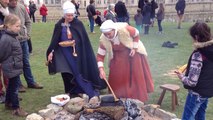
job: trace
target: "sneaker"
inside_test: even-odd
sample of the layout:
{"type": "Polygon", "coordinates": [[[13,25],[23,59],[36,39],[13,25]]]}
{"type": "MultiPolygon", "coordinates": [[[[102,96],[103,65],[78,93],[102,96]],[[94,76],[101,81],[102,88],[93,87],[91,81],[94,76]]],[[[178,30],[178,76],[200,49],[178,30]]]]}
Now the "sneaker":
{"type": "Polygon", "coordinates": [[[12,114],[15,115],[22,117],[25,117],[29,114],[26,112],[21,108],[17,108],[15,111],[14,109],[12,114]]]}
{"type": "Polygon", "coordinates": [[[5,95],[0,95],[0,104],[5,102],[5,95]]]}
{"type": "Polygon", "coordinates": [[[39,89],[43,89],[43,86],[36,83],[35,83],[31,85],[28,85],[28,88],[39,89]]]}
{"type": "Polygon", "coordinates": [[[26,92],[26,90],[25,86],[21,85],[20,86],[18,90],[18,91],[22,93],[22,92],[26,92]]]}

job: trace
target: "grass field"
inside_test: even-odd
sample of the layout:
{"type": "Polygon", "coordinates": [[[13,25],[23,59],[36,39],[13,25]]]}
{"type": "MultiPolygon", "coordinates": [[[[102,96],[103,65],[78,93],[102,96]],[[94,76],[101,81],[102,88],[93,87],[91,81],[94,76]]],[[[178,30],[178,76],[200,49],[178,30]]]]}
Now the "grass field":
{"type": "MultiPolygon", "coordinates": [[[[145,46],[147,50],[148,54],[148,58],[151,70],[155,85],[155,92],[150,95],[150,99],[147,103],[152,104],[156,104],[161,92],[159,85],[167,83],[172,83],[180,85],[181,89],[178,93],[178,97],[179,105],[174,113],[180,118],[182,113],[187,91],[183,88],[181,83],[177,77],[171,75],[167,75],[170,71],[176,69],[177,67],[187,63],[188,58],[192,51],[192,41],[188,33],[188,28],[194,23],[183,23],[183,29],[176,29],[176,23],[163,22],[164,35],[160,35],[156,34],[157,30],[156,22],[154,27],[150,29],[150,34],[145,36],[142,34],[141,39],[145,46]],[[161,47],[162,43],[166,41],[177,42],[178,46],[174,48],[167,48],[161,47]]],[[[41,109],[45,109],[46,105],[50,104],[50,97],[56,95],[64,93],[64,90],[62,80],[60,74],[52,76],[49,75],[45,63],[46,59],[45,54],[51,38],[52,30],[53,32],[54,23],[34,23],[32,27],[32,35],[33,53],[30,60],[33,74],[37,82],[44,85],[44,89],[38,90],[31,89],[27,89],[27,93],[22,93],[18,94],[24,99],[19,103],[27,112],[32,113],[37,113],[41,109]]],[[[0,120],[23,120],[26,118],[20,118],[12,116],[10,111],[4,109],[4,104],[0,104],[0,120]]],[[[99,27],[95,27],[96,34],[91,34],[88,32],[94,51],[96,53],[98,47],[98,43],[100,34],[99,27]]],[[[166,93],[161,108],[167,111],[171,111],[171,93],[166,93]]],[[[206,120],[212,120],[213,114],[213,100],[210,98],[209,104],[206,115],[206,120]]],[[[89,31],[88,23],[86,20],[84,23],[87,31],[89,31]]],[[[22,80],[25,86],[26,85],[25,81],[22,76],[22,80]]],[[[213,30],[213,24],[209,23],[209,24],[213,30]]]]}

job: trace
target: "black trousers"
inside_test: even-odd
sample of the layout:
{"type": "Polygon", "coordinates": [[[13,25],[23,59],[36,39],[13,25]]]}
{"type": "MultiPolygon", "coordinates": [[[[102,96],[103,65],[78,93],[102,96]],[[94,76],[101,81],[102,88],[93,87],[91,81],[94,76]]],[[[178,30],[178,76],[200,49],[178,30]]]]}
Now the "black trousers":
{"type": "Polygon", "coordinates": [[[34,13],[30,13],[30,20],[32,17],[34,24],[35,22],[35,17],[34,13]]]}

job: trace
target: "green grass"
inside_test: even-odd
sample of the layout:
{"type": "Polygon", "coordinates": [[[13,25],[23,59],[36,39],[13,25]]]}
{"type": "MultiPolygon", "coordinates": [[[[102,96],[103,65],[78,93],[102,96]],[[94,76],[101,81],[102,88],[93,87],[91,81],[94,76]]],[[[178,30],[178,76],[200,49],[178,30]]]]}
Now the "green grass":
{"type": "MultiPolygon", "coordinates": [[[[151,70],[155,85],[155,92],[150,95],[150,100],[146,103],[152,104],[156,104],[161,92],[159,85],[166,83],[172,83],[180,85],[182,87],[178,93],[178,97],[179,105],[174,113],[180,118],[182,113],[187,91],[183,88],[181,83],[177,77],[164,76],[164,74],[178,66],[185,64],[187,61],[189,56],[193,50],[192,45],[192,41],[188,33],[188,28],[194,23],[183,23],[183,29],[176,29],[176,23],[172,23],[164,22],[163,25],[164,33],[166,34],[160,35],[155,34],[158,30],[156,25],[152,28],[150,28],[150,34],[145,36],[141,36],[141,39],[145,46],[147,50],[148,54],[148,58],[151,70]],[[164,41],[178,42],[178,46],[172,49],[170,48],[166,48],[160,47],[164,41]]],[[[27,112],[32,113],[36,113],[40,110],[45,108],[50,102],[50,97],[56,95],[64,93],[63,83],[60,74],[52,76],[49,75],[45,63],[46,59],[45,54],[51,38],[52,30],[53,32],[54,23],[34,23],[32,27],[32,35],[33,53],[30,60],[33,74],[37,82],[44,85],[44,89],[40,90],[28,89],[26,93],[18,93],[23,99],[20,104],[27,112]]],[[[4,109],[4,104],[0,104],[0,120],[23,120],[26,118],[20,118],[12,116],[10,111],[4,109]]],[[[88,32],[95,54],[98,47],[98,43],[100,34],[99,27],[95,27],[96,34],[91,34],[88,32]]],[[[162,103],[161,108],[171,112],[171,93],[167,92],[162,103]]],[[[213,100],[210,99],[206,115],[206,119],[208,120],[212,119],[213,107],[213,100]]],[[[89,31],[88,22],[84,21],[87,31],[89,31]]],[[[22,76],[22,80],[25,86],[26,85],[25,81],[22,76]]],[[[213,23],[209,24],[213,30],[213,23]]]]}

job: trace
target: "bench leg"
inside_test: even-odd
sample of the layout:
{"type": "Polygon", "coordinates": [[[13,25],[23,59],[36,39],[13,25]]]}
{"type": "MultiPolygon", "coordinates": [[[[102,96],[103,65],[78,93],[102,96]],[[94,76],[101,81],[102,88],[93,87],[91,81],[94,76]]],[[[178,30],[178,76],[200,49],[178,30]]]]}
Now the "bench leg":
{"type": "Polygon", "coordinates": [[[160,105],[161,105],[163,99],[166,92],[165,88],[162,92],[157,104],[160,105]]]}

